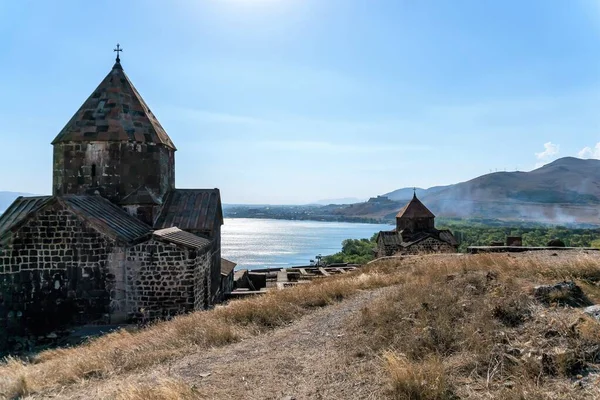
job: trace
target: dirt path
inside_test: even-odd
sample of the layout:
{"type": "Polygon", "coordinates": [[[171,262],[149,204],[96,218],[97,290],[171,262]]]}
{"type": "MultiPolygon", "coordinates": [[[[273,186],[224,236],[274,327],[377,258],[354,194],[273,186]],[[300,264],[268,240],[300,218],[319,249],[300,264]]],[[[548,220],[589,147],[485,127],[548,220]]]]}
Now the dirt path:
{"type": "Polygon", "coordinates": [[[286,327],[224,347],[191,354],[179,360],[125,377],[85,383],[70,387],[65,390],[34,397],[41,398],[86,399],[113,398],[122,386],[134,382],[141,385],[159,381],[166,377],[180,379],[197,388],[198,392],[210,394],[211,399],[369,399],[382,399],[384,385],[381,380],[377,361],[355,357],[344,339],[346,322],[373,298],[378,297],[388,288],[372,291],[364,291],[339,303],[315,311],[286,327]]]}

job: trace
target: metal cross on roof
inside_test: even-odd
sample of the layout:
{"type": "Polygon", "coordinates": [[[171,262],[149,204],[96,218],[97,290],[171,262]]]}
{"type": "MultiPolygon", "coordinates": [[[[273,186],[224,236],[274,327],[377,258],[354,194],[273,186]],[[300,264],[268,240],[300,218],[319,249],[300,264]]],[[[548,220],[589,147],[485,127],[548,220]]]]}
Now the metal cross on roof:
{"type": "Polygon", "coordinates": [[[113,51],[117,52],[116,62],[120,62],[120,60],[119,53],[123,51],[123,50],[124,49],[120,48],[120,44],[118,42],[116,46],[116,47],[113,51]]]}

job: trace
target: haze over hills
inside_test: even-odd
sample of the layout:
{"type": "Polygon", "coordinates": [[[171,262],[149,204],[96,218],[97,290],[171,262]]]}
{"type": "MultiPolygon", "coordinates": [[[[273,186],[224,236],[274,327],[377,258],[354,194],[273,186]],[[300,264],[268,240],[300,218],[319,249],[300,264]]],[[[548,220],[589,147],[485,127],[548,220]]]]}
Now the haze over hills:
{"type": "MultiPolygon", "coordinates": [[[[600,160],[591,159],[585,160],[572,157],[564,157],[530,172],[497,172],[484,175],[465,182],[444,186],[438,186],[427,189],[417,189],[417,196],[424,198],[450,198],[464,200],[491,200],[501,198],[530,202],[553,203],[572,203],[583,204],[600,203],[600,160]]],[[[385,194],[390,200],[407,200],[411,198],[413,193],[413,188],[403,188],[385,194]]]]}
{"type": "Polygon", "coordinates": [[[361,199],[354,197],[346,197],[342,198],[324,199],[316,201],[311,204],[319,205],[340,204],[352,204],[361,202],[366,201],[365,199],[361,199]]]}
{"type": "MultiPolygon", "coordinates": [[[[426,189],[417,189],[417,194],[430,209],[438,216],[464,218],[490,218],[506,220],[521,220],[551,223],[589,223],[600,224],[600,160],[591,159],[585,160],[572,157],[565,157],[529,172],[498,172],[484,175],[468,181],[446,186],[439,186],[426,189]]],[[[392,218],[394,214],[413,194],[413,188],[402,188],[383,195],[384,197],[373,198],[366,202],[338,209],[334,212],[343,215],[388,219],[392,218]]]]}
{"type": "MultiPolygon", "coordinates": [[[[560,224],[591,224],[600,225],[600,160],[565,157],[529,172],[499,172],[483,175],[468,181],[446,186],[438,186],[426,189],[417,188],[416,192],[420,199],[439,217],[496,219],[508,221],[525,221],[560,224]]],[[[324,200],[303,206],[244,206],[224,205],[226,215],[263,218],[302,219],[391,222],[398,211],[413,195],[413,188],[402,188],[365,201],[352,204],[342,204],[359,199],[348,198],[324,200]],[[231,213],[232,208],[240,212],[231,213]],[[254,213],[247,212],[249,207],[254,213]]],[[[32,194],[0,191],[0,212],[6,209],[17,196],[32,194]]]]}

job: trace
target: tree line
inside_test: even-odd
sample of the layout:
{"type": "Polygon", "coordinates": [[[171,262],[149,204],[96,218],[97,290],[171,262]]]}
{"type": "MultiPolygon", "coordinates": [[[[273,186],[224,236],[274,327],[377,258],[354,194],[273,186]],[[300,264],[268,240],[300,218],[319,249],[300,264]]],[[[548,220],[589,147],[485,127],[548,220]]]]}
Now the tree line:
{"type": "MultiPolygon", "coordinates": [[[[552,239],[559,239],[568,247],[593,247],[600,248],[600,228],[589,229],[560,226],[552,226],[536,224],[528,224],[521,226],[509,226],[495,221],[495,225],[479,221],[457,220],[441,220],[438,228],[451,230],[460,243],[458,252],[466,252],[468,246],[487,246],[495,242],[505,242],[507,236],[522,236],[522,246],[547,246],[552,239]]],[[[325,264],[338,263],[363,264],[375,258],[376,240],[377,233],[368,239],[347,239],[342,242],[342,251],[322,258],[325,264]]]]}

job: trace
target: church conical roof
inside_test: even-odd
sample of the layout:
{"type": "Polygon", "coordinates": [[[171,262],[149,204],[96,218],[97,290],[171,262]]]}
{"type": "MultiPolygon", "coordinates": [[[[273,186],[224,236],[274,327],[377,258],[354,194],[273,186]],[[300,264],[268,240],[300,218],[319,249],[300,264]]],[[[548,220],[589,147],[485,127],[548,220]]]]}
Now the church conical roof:
{"type": "Polygon", "coordinates": [[[130,141],[162,144],[174,150],[177,150],[168,135],[144,101],[123,70],[118,59],[113,68],[52,142],[52,145],[63,142],[116,141],[130,141]]]}
{"type": "Polygon", "coordinates": [[[406,206],[402,208],[396,216],[396,218],[435,218],[435,215],[417,198],[415,193],[412,199],[406,206]]]}

